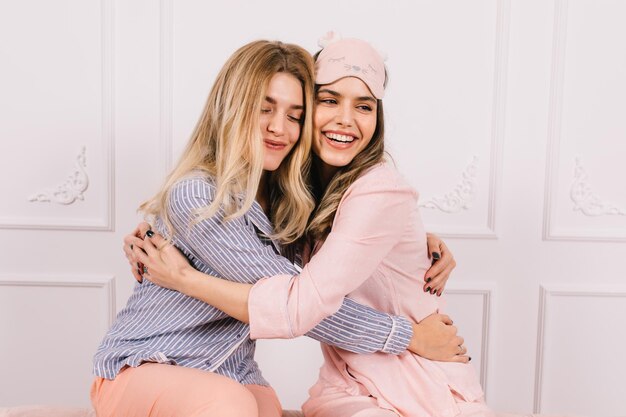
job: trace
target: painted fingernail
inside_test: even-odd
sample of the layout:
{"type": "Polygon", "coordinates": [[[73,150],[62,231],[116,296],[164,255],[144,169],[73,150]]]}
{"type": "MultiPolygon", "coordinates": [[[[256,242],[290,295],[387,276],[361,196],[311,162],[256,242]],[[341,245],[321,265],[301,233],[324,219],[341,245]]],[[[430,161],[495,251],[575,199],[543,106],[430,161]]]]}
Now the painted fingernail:
{"type": "Polygon", "coordinates": [[[436,289],[433,289],[431,293],[432,294],[436,294],[436,289]]]}
{"type": "Polygon", "coordinates": [[[468,359],[468,361],[469,363],[472,359],[470,356],[468,359]]]}
{"type": "Polygon", "coordinates": [[[134,245],[132,244],[130,244],[130,249],[133,250],[134,245]]]}
{"type": "Polygon", "coordinates": [[[427,287],[425,291],[426,292],[430,292],[431,291],[431,287],[427,287]]]}
{"type": "Polygon", "coordinates": [[[441,257],[439,253],[437,252],[432,252],[432,256],[434,260],[439,260],[441,257]]]}
{"type": "Polygon", "coordinates": [[[431,278],[427,278],[426,281],[428,283],[433,279],[431,278]]]}
{"type": "Polygon", "coordinates": [[[137,269],[138,274],[141,275],[142,275],[142,271],[139,269],[137,269]]]}
{"type": "Polygon", "coordinates": [[[439,297],[443,294],[440,292],[438,292],[437,295],[439,297]]]}
{"type": "Polygon", "coordinates": [[[150,238],[154,236],[154,232],[152,230],[149,230],[146,232],[146,236],[150,238]]]}

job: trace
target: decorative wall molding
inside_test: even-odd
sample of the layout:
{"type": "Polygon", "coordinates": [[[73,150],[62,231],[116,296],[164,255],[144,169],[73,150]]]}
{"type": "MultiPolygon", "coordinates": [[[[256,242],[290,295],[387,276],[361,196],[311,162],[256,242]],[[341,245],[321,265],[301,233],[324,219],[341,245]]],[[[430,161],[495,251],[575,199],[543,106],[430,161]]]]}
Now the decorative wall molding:
{"type": "Polygon", "coordinates": [[[107,182],[107,215],[106,224],[98,229],[110,231],[114,230],[115,214],[115,163],[113,159],[115,154],[115,121],[114,117],[115,111],[115,99],[114,95],[115,87],[114,68],[115,70],[115,52],[114,48],[115,42],[114,0],[101,0],[102,24],[102,123],[103,152],[108,171],[107,182]]]}
{"type": "Polygon", "coordinates": [[[570,192],[570,197],[574,204],[573,210],[579,211],[588,216],[617,215],[626,215],[626,209],[623,209],[609,202],[603,200],[592,190],[587,173],[581,163],[579,158],[575,158],[574,180],[570,192]]]}
{"type": "Polygon", "coordinates": [[[466,285],[462,287],[451,284],[446,289],[446,294],[463,295],[480,295],[483,301],[482,318],[481,353],[480,354],[481,361],[480,376],[481,384],[485,393],[487,393],[488,371],[489,353],[491,340],[490,338],[492,331],[492,322],[491,320],[493,308],[493,295],[495,291],[493,284],[482,284],[478,283],[473,285],[466,285]]]}
{"type": "MultiPolygon", "coordinates": [[[[555,198],[553,196],[558,177],[559,167],[558,155],[561,144],[562,129],[561,128],[564,91],[565,61],[566,56],[568,13],[569,0],[554,0],[554,22],[550,98],[548,122],[548,140],[546,164],[546,178],[544,200],[543,240],[599,241],[626,241],[626,232],[622,235],[609,235],[604,231],[590,230],[575,234],[556,232],[552,223],[555,198]]],[[[586,189],[580,189],[575,192],[574,188],[580,186],[575,182],[579,173],[575,170],[575,181],[570,191],[570,197],[575,203],[574,210],[578,209],[588,216],[592,216],[591,212],[603,210],[598,208],[592,208],[597,203],[603,204],[599,198],[596,202],[591,194],[586,194],[586,189]],[[578,208],[577,203],[585,194],[589,200],[578,208]]]]}
{"type": "Polygon", "coordinates": [[[21,274],[15,274],[11,275],[5,274],[0,274],[0,289],[3,287],[45,287],[68,288],[97,288],[102,289],[107,308],[106,314],[107,328],[113,324],[116,316],[116,303],[115,276],[90,275],[86,274],[78,276],[74,275],[63,276],[43,274],[31,274],[27,275],[21,274]]]}
{"type": "Polygon", "coordinates": [[[76,158],[75,167],[74,172],[69,176],[65,182],[52,189],[48,189],[44,191],[33,194],[27,198],[29,202],[49,202],[66,205],[74,203],[77,200],[84,200],[84,193],[87,189],[89,185],[89,180],[86,168],[86,147],[83,146],[81,151],[76,158]]]}
{"type": "Polygon", "coordinates": [[[454,213],[470,209],[477,192],[478,185],[476,179],[478,168],[478,156],[474,155],[471,162],[468,164],[462,174],[462,180],[455,186],[453,190],[440,197],[436,196],[419,204],[419,207],[431,209],[437,209],[446,213],[454,213]]]}
{"type": "Polygon", "coordinates": [[[536,354],[536,360],[534,390],[533,413],[542,413],[543,380],[544,378],[544,353],[546,338],[546,334],[545,330],[548,311],[549,300],[558,297],[608,297],[613,298],[618,297],[622,297],[626,298],[626,286],[585,286],[563,285],[540,285],[540,291],[538,321],[538,332],[536,354]]]}
{"type": "MultiPolygon", "coordinates": [[[[90,219],[64,219],[48,218],[44,216],[35,218],[29,217],[0,217],[0,229],[41,229],[64,230],[90,230],[111,231],[114,227],[115,198],[114,181],[115,177],[113,156],[114,152],[114,64],[114,0],[97,0],[101,9],[101,73],[102,110],[101,117],[101,152],[99,152],[104,160],[106,192],[106,202],[104,215],[94,220],[90,219]]],[[[47,198],[52,202],[63,204],[69,204],[73,202],[64,203],[60,201],[70,200],[72,193],[64,194],[65,190],[55,190],[46,198],[45,193],[36,193],[30,196],[31,201],[43,201],[47,198]],[[60,191],[57,195],[53,193],[60,191]]],[[[80,200],[81,192],[75,197],[80,200]]]]}
{"type": "Polygon", "coordinates": [[[494,69],[494,80],[492,122],[489,186],[489,200],[487,218],[487,227],[489,232],[482,237],[497,238],[496,220],[497,198],[500,189],[501,177],[501,167],[506,117],[506,101],[508,66],[511,0],[498,0],[497,5],[496,39],[494,69]]]}
{"type": "Polygon", "coordinates": [[[554,238],[551,229],[552,208],[553,204],[552,192],[558,170],[558,161],[556,157],[560,144],[561,134],[564,71],[567,27],[567,14],[568,0],[554,0],[554,17],[552,59],[548,125],[548,154],[546,160],[546,174],[543,233],[544,241],[554,238]]]}
{"type": "Polygon", "coordinates": [[[160,161],[162,170],[164,177],[168,174],[172,166],[173,128],[173,52],[174,44],[173,21],[173,5],[172,0],[160,0],[160,111],[160,139],[161,157],[160,161]]]}
{"type": "Polygon", "coordinates": [[[476,226],[458,226],[448,227],[444,225],[435,225],[433,230],[441,236],[448,238],[493,239],[497,238],[496,215],[498,196],[501,186],[501,165],[505,130],[506,102],[508,67],[510,20],[510,0],[496,0],[496,33],[495,40],[493,90],[491,121],[491,133],[490,152],[488,157],[489,163],[489,183],[487,191],[487,223],[476,226]]]}

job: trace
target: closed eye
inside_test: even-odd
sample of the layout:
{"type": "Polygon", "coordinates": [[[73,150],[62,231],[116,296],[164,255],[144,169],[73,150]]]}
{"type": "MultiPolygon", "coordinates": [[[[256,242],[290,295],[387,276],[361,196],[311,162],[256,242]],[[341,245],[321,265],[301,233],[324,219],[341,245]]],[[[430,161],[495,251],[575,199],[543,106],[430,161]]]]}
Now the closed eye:
{"type": "Polygon", "coordinates": [[[319,99],[318,101],[319,103],[328,104],[337,104],[337,100],[333,98],[326,98],[322,99],[319,99]]]}

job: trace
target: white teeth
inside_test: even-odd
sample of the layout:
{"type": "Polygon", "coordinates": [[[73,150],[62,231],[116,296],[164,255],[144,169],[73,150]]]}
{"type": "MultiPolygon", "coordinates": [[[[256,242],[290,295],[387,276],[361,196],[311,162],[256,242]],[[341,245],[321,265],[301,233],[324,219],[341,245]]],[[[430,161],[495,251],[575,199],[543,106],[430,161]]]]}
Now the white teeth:
{"type": "Polygon", "coordinates": [[[326,136],[331,139],[340,142],[344,143],[348,143],[352,142],[355,138],[351,136],[344,135],[332,133],[327,133],[326,136]]]}

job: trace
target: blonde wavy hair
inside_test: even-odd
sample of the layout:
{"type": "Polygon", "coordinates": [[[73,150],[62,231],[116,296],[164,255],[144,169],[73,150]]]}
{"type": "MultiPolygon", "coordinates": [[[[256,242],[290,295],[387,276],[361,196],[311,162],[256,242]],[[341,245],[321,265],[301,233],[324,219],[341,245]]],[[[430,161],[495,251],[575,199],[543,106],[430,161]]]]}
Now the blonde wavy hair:
{"type": "Polygon", "coordinates": [[[202,114],[182,156],[157,194],[142,204],[139,209],[149,218],[160,217],[166,225],[169,237],[174,233],[168,212],[170,191],[175,183],[193,171],[202,171],[215,180],[216,194],[213,203],[195,212],[195,223],[211,217],[222,209],[225,213],[225,221],[241,216],[249,210],[256,196],[263,173],[264,150],[260,128],[260,115],[269,82],[276,73],[289,73],[301,82],[304,100],[304,111],[299,140],[277,170],[268,175],[271,213],[270,218],[274,226],[274,233],[272,237],[284,243],[290,243],[302,236],[313,208],[313,200],[305,181],[309,174],[311,163],[310,151],[311,147],[314,79],[313,59],[307,51],[297,45],[261,40],[247,44],[236,51],[223,66],[211,90],[202,114]]]}
{"type": "MultiPolygon", "coordinates": [[[[311,171],[311,181],[317,205],[310,219],[306,234],[308,240],[312,243],[325,240],[330,232],[341,198],[349,187],[362,175],[369,169],[385,160],[384,135],[384,113],[382,100],[378,99],[377,104],[377,123],[372,139],[364,149],[348,164],[337,171],[325,189],[320,182],[320,176],[315,167],[311,171]]],[[[313,157],[319,159],[318,155],[313,157]]]]}

